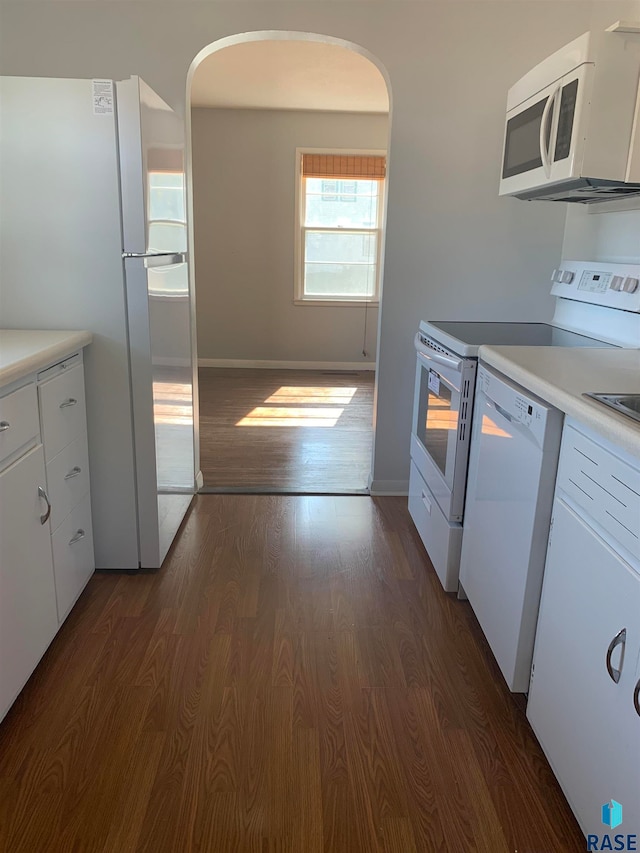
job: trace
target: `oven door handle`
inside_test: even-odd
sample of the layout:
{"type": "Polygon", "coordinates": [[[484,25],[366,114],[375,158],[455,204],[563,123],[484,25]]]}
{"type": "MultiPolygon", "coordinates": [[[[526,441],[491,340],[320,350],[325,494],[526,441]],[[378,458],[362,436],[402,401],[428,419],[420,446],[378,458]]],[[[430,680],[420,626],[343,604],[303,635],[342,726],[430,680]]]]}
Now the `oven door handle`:
{"type": "Polygon", "coordinates": [[[426,347],[421,343],[419,334],[416,334],[414,342],[418,357],[427,363],[432,362],[452,369],[457,372],[462,372],[463,360],[454,358],[426,347]]]}

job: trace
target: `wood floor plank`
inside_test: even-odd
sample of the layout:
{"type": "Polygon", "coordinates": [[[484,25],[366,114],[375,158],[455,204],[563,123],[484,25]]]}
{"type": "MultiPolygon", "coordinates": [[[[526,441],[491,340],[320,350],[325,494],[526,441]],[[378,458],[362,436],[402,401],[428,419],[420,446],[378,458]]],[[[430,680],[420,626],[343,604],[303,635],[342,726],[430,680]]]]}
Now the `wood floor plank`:
{"type": "Polygon", "coordinates": [[[294,732],[294,759],[299,817],[295,824],[294,839],[294,849],[303,850],[307,853],[323,853],[324,847],[322,804],[322,791],[318,734],[316,730],[299,728],[294,732]]]}
{"type": "Polygon", "coordinates": [[[256,369],[199,368],[200,457],[205,486],[220,489],[271,489],[306,493],[363,491],[367,489],[371,465],[374,371],[324,371],[256,369]],[[306,415],[320,415],[311,427],[306,415]]]}
{"type": "Polygon", "coordinates": [[[162,570],[134,576],[96,575],[0,728],[0,853],[312,853],[512,853],[579,853],[586,844],[525,717],[523,701],[510,695],[468,603],[443,592],[400,498],[255,496],[199,496],[162,570]]]}

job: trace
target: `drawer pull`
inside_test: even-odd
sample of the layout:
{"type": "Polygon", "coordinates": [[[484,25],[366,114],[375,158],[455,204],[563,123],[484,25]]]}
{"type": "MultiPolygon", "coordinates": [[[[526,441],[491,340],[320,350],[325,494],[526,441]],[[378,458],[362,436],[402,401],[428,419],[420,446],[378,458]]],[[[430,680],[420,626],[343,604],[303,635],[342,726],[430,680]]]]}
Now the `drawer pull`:
{"type": "Polygon", "coordinates": [[[616,635],[609,644],[606,657],[606,665],[608,673],[611,678],[616,684],[619,682],[623,665],[626,642],[626,628],[622,628],[616,635]],[[613,667],[611,660],[613,652],[618,645],[622,645],[619,670],[613,667]]]}
{"type": "Polygon", "coordinates": [[[72,545],[79,541],[85,537],[85,531],[82,529],[78,529],[78,530],[74,536],[69,540],[69,545],[72,545]]]}
{"type": "Polygon", "coordinates": [[[640,717],[640,678],[635,687],[633,695],[633,701],[636,712],[640,717]]]}
{"type": "Polygon", "coordinates": [[[4,432],[10,428],[10,423],[7,421],[0,421],[0,432],[4,432]]]}
{"type": "Polygon", "coordinates": [[[68,398],[61,403],[59,407],[61,409],[69,407],[74,406],[78,403],[77,399],[73,398],[68,398]]]}
{"type": "Polygon", "coordinates": [[[77,476],[81,473],[81,469],[79,466],[75,466],[65,475],[64,476],[64,480],[68,480],[73,478],[77,476]]]}
{"type": "Polygon", "coordinates": [[[45,514],[40,516],[40,521],[43,526],[48,520],[50,516],[51,512],[51,504],[45,490],[42,486],[38,486],[38,496],[46,502],[47,506],[47,510],[45,514]]]}
{"type": "Polygon", "coordinates": [[[431,514],[431,507],[432,509],[431,503],[428,497],[426,492],[422,489],[422,501],[429,515],[431,514]]]}

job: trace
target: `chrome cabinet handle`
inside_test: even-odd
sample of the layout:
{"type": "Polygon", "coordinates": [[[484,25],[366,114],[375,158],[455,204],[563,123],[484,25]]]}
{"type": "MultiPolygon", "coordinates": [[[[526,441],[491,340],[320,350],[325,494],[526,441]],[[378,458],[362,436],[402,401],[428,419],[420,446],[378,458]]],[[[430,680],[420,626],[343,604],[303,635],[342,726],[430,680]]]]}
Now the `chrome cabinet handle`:
{"type": "Polygon", "coordinates": [[[38,496],[46,502],[47,506],[47,510],[45,514],[40,516],[40,521],[43,526],[46,523],[50,516],[51,512],[51,504],[45,490],[42,486],[38,486],[38,496]]]}
{"type": "Polygon", "coordinates": [[[72,545],[85,537],[85,531],[82,529],[78,529],[78,530],[74,536],[69,540],[69,545],[72,545]]]}
{"type": "Polygon", "coordinates": [[[615,636],[609,644],[606,656],[606,665],[608,673],[614,683],[618,683],[620,679],[624,659],[624,655],[626,644],[626,628],[622,628],[615,636]],[[611,661],[613,652],[618,645],[622,646],[619,669],[614,668],[611,661]]]}
{"type": "Polygon", "coordinates": [[[640,717],[640,678],[635,687],[633,695],[633,701],[636,712],[640,717]]]}
{"type": "Polygon", "coordinates": [[[10,423],[7,421],[0,421],[0,432],[4,432],[10,428],[10,423]]]}
{"type": "Polygon", "coordinates": [[[61,403],[59,407],[61,409],[68,407],[74,406],[78,403],[77,399],[73,398],[68,398],[61,403]]]}
{"type": "Polygon", "coordinates": [[[79,466],[75,466],[65,475],[64,476],[64,480],[68,480],[73,478],[77,476],[81,473],[81,469],[79,466]]]}

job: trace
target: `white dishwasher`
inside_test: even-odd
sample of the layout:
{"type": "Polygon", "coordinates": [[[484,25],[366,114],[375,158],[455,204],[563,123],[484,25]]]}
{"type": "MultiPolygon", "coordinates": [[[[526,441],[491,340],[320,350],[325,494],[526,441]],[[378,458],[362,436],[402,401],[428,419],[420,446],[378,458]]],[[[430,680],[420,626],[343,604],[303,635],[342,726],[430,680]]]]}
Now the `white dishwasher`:
{"type": "Polygon", "coordinates": [[[563,416],[560,412],[481,364],[477,378],[460,572],[461,585],[471,604],[510,690],[517,692],[528,692],[535,633],[541,590],[563,416]]]}

